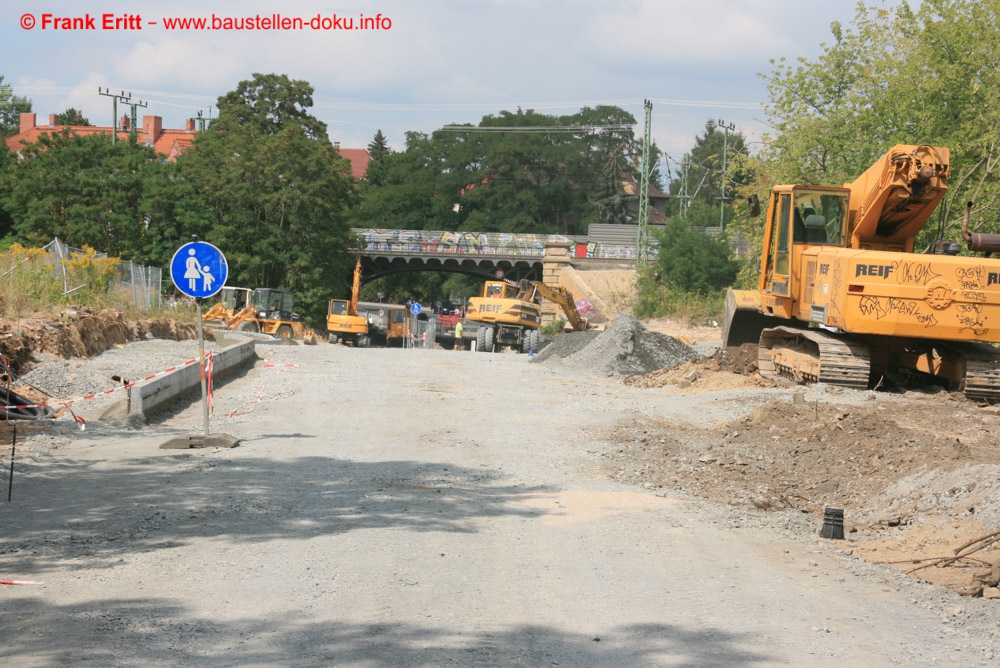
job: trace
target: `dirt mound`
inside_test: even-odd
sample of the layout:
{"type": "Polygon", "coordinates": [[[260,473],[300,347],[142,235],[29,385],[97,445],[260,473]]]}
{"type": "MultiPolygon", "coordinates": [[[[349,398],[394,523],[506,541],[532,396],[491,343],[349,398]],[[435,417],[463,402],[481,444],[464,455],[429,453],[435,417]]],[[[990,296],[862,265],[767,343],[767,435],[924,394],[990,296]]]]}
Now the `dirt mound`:
{"type": "Polygon", "coordinates": [[[558,358],[562,364],[582,372],[621,378],[639,374],[644,374],[657,369],[675,366],[695,357],[696,353],[691,347],[669,336],[648,330],[631,315],[621,315],[604,331],[599,333],[591,332],[580,332],[559,337],[536,357],[536,363],[558,358]]]}
{"type": "MultiPolygon", "coordinates": [[[[856,406],[816,402],[793,404],[790,399],[768,401],[741,419],[710,429],[667,420],[619,425],[608,437],[617,446],[608,456],[608,474],[618,480],[651,488],[672,488],[691,495],[762,509],[795,508],[822,518],[824,507],[845,508],[845,522],[858,555],[879,562],[907,561],[899,568],[914,568],[908,560],[945,556],[964,542],[1000,527],[1000,453],[995,446],[995,435],[1000,428],[1000,417],[995,409],[983,409],[959,397],[910,394],[905,397],[856,406]]],[[[928,568],[913,574],[963,593],[976,592],[975,569],[928,568]]],[[[1000,550],[977,555],[988,562],[1000,558],[1000,550]]]]}
{"type": "Polygon", "coordinates": [[[678,389],[688,393],[759,387],[774,387],[773,382],[763,378],[756,373],[757,367],[756,344],[748,344],[742,347],[719,350],[711,356],[695,358],[675,367],[665,367],[640,376],[633,376],[625,379],[625,384],[645,388],[660,388],[674,386],[678,389]]]}
{"type": "Polygon", "coordinates": [[[55,318],[26,318],[11,322],[0,322],[0,353],[7,358],[11,371],[19,375],[25,371],[35,353],[46,353],[65,358],[80,357],[84,358],[91,357],[115,346],[148,337],[178,340],[197,338],[197,324],[182,323],[166,318],[147,319],[129,322],[120,311],[97,311],[83,308],[65,310],[55,318]]]}

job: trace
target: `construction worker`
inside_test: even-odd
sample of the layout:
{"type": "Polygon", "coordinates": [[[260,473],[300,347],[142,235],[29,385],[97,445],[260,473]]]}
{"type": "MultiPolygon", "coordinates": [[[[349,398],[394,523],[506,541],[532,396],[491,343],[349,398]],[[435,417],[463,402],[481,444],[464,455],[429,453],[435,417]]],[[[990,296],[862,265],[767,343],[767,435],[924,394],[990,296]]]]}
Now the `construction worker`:
{"type": "Polygon", "coordinates": [[[455,326],[455,341],[454,350],[464,350],[464,343],[462,338],[463,332],[463,321],[459,320],[455,326]]]}

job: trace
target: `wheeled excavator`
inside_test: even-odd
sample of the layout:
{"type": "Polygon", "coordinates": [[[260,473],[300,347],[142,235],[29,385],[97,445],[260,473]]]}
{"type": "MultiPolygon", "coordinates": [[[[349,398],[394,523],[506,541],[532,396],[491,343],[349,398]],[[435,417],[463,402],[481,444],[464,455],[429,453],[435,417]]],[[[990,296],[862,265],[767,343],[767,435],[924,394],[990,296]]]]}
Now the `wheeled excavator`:
{"type": "Polygon", "coordinates": [[[351,298],[349,300],[333,299],[329,301],[327,320],[328,340],[333,344],[340,342],[349,343],[358,347],[368,347],[370,343],[368,317],[358,314],[358,305],[362,275],[361,259],[359,255],[356,264],[354,274],[351,298]]]}
{"type": "Polygon", "coordinates": [[[972,255],[961,256],[959,242],[937,243],[933,253],[914,253],[915,238],[945,196],[950,169],[948,148],[923,145],[896,145],[855,181],[841,188],[786,184],[772,189],[766,215],[758,290],[730,290],[726,295],[723,343],[727,346],[757,343],[759,370],[763,376],[865,389],[898,378],[904,382],[916,377],[964,392],[971,400],[1000,401],[1000,352],[991,343],[1000,342],[1000,260],[988,256],[1000,251],[1000,235],[968,233],[969,203],[962,234],[972,255]]]}
{"type": "Polygon", "coordinates": [[[588,322],[577,310],[572,294],[562,287],[553,287],[537,281],[522,280],[516,283],[505,279],[485,282],[480,296],[468,298],[466,309],[466,319],[478,323],[477,342],[476,350],[482,352],[491,352],[506,345],[526,352],[538,350],[542,297],[560,305],[574,331],[587,330],[588,322]]]}

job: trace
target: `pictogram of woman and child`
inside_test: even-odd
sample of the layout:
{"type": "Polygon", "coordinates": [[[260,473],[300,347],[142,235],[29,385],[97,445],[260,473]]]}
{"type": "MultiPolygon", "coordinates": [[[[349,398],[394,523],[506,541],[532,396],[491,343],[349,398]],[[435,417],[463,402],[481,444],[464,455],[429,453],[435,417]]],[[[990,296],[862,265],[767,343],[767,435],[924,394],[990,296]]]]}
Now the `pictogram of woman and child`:
{"type": "Polygon", "coordinates": [[[195,256],[196,251],[193,248],[188,250],[189,257],[186,260],[186,269],[183,278],[188,279],[189,290],[197,293],[196,282],[199,278],[203,280],[203,290],[200,292],[210,292],[215,279],[208,266],[203,267],[199,261],[195,256]]]}

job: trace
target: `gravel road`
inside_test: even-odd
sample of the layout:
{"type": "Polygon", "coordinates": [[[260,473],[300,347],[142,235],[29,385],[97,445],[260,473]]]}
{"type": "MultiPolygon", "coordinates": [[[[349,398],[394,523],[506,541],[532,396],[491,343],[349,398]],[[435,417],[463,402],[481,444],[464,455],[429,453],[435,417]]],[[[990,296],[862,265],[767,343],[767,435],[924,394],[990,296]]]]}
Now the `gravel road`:
{"type": "MultiPolygon", "coordinates": [[[[614,378],[530,362],[526,355],[414,350],[260,345],[261,360],[246,374],[218,388],[212,430],[243,439],[235,449],[176,451],[157,448],[172,435],[201,433],[201,405],[191,405],[138,430],[92,420],[83,433],[63,419],[50,433],[19,430],[12,502],[0,514],[0,576],[44,584],[0,587],[0,662],[7,666],[858,666],[997,665],[996,602],[965,598],[855,558],[844,542],[819,539],[815,517],[792,511],[755,512],[616,483],[605,472],[608,429],[649,416],[679,415],[706,426],[735,419],[767,401],[792,395],[776,387],[686,394],[628,386],[614,378]]],[[[113,368],[134,375],[156,371],[166,356],[178,363],[195,355],[193,342],[154,342],[157,353],[128,346],[113,368]]]]}

